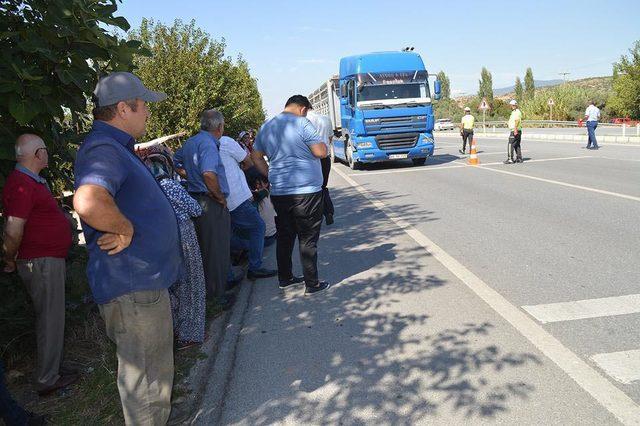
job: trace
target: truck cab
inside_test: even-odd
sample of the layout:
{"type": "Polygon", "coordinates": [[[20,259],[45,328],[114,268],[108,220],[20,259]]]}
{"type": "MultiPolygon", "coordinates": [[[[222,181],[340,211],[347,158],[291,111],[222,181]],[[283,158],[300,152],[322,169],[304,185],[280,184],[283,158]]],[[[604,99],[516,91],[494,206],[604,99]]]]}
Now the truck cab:
{"type": "MultiPolygon", "coordinates": [[[[433,155],[434,145],[433,133],[434,119],[430,89],[428,81],[428,73],[419,54],[412,52],[383,52],[358,55],[342,58],[340,62],[340,71],[335,92],[339,97],[341,138],[335,139],[330,151],[333,157],[344,159],[352,169],[358,169],[365,163],[381,162],[399,159],[411,159],[417,165],[423,165],[429,156],[433,155]]],[[[436,84],[436,92],[440,88],[436,84]]]]}

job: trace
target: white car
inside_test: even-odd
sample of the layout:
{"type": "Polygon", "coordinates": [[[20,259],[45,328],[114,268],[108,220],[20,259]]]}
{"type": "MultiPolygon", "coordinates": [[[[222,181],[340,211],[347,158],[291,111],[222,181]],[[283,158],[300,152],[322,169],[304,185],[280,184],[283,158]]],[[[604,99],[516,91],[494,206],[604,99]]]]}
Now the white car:
{"type": "Polygon", "coordinates": [[[451,119],[437,119],[434,125],[434,130],[454,130],[455,127],[451,119]]]}

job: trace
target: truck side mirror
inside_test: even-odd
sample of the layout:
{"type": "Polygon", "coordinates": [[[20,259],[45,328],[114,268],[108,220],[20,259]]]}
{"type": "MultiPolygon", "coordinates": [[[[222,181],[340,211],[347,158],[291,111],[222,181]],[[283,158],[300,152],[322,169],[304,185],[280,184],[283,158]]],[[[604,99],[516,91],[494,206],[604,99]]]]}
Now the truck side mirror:
{"type": "Polygon", "coordinates": [[[434,85],[434,98],[435,100],[439,100],[441,97],[441,83],[439,80],[435,80],[434,85]]]}
{"type": "Polygon", "coordinates": [[[347,98],[343,97],[344,98],[340,98],[340,105],[344,106],[348,104],[347,98]]]}

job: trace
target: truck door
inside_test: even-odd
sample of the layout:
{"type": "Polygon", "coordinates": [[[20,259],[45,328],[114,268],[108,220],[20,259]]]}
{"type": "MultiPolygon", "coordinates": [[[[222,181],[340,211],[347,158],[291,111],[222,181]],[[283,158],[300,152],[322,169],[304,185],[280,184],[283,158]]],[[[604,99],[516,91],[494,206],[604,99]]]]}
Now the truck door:
{"type": "Polygon", "coordinates": [[[356,100],[355,99],[355,84],[354,80],[348,80],[343,86],[343,97],[346,98],[346,103],[341,110],[342,116],[341,118],[343,131],[343,135],[349,134],[350,130],[354,127],[352,123],[355,113],[356,100]]]}

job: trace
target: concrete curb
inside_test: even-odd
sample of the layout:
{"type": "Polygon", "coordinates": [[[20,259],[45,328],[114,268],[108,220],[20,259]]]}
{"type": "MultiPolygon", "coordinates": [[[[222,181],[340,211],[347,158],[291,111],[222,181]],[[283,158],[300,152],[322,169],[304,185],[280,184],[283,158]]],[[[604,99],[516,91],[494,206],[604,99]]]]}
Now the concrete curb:
{"type": "Polygon", "coordinates": [[[188,386],[189,394],[185,396],[186,400],[179,405],[172,408],[171,416],[167,425],[180,425],[188,423],[193,420],[194,412],[200,405],[204,389],[207,383],[207,379],[212,370],[213,362],[217,356],[217,352],[224,336],[224,329],[228,321],[231,314],[230,312],[224,312],[213,320],[210,324],[207,331],[209,338],[201,345],[199,355],[205,355],[196,361],[185,380],[185,384],[188,386]]]}
{"type": "MultiPolygon", "coordinates": [[[[577,142],[586,143],[587,139],[586,135],[547,134],[543,133],[527,133],[524,130],[522,140],[552,141],[557,142],[577,142]]],[[[640,137],[636,136],[621,136],[601,135],[603,136],[596,136],[599,143],[634,145],[640,144],[640,137]]],[[[481,139],[482,138],[508,138],[509,134],[507,133],[479,133],[474,133],[474,137],[481,139]]],[[[460,138],[459,134],[455,133],[436,133],[434,136],[437,142],[438,137],[451,138],[460,138]]]]}
{"type": "Polygon", "coordinates": [[[249,307],[254,284],[246,280],[236,295],[236,300],[225,327],[221,330],[218,349],[214,359],[209,358],[203,361],[209,364],[208,370],[202,377],[203,385],[200,390],[200,403],[190,424],[195,425],[212,425],[219,424],[223,409],[225,397],[234,366],[237,345],[244,322],[245,315],[249,307]]]}

